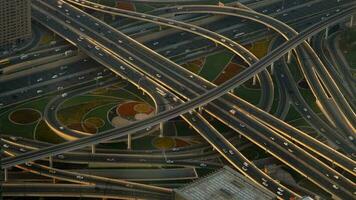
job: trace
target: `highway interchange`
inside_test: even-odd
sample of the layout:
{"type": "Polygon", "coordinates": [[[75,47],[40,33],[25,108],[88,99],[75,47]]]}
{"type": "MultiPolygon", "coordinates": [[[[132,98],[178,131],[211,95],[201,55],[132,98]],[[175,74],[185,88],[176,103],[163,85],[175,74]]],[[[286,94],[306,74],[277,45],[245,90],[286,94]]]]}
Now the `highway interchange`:
{"type": "MultiPolygon", "coordinates": [[[[134,194],[141,198],[154,199],[170,199],[172,190],[144,184],[133,188],[136,183],[76,173],[53,168],[53,162],[63,162],[84,163],[88,161],[105,163],[116,162],[140,164],[144,163],[214,169],[220,167],[221,163],[198,161],[205,157],[217,157],[216,152],[191,153],[202,148],[209,148],[209,144],[236,169],[254,182],[275,193],[280,199],[299,198],[301,194],[275,180],[244,156],[229,138],[237,135],[225,135],[213,126],[207,119],[207,115],[215,118],[241,135],[330,194],[336,199],[353,199],[355,194],[355,143],[353,139],[355,131],[355,120],[352,76],[344,84],[335,71],[330,70],[331,64],[325,64],[325,55],[320,59],[306,40],[317,34],[313,47],[320,52],[324,35],[319,33],[334,24],[345,23],[355,13],[356,5],[346,3],[330,12],[319,22],[309,26],[299,33],[279,20],[243,7],[192,5],[181,5],[160,9],[162,17],[119,9],[84,1],[60,1],[50,0],[45,2],[33,0],[32,5],[32,14],[34,19],[78,48],[79,54],[70,46],[45,50],[46,56],[60,54],[67,59],[68,50],[80,61],[83,53],[110,69],[99,72],[93,68],[92,77],[101,76],[100,84],[93,80],[73,87],[67,92],[61,92],[49,102],[44,112],[44,117],[49,127],[68,141],[57,145],[39,144],[34,148],[32,142],[18,145],[16,139],[3,137],[1,142],[7,145],[6,154],[16,157],[2,158],[2,168],[6,169],[13,166],[56,179],[85,184],[95,184],[95,191],[109,185],[113,195],[129,196],[134,194]],[[241,58],[249,67],[224,83],[218,86],[187,70],[176,63],[159,54],[102,21],[78,9],[75,5],[100,12],[152,23],[164,26],[183,31],[205,38],[214,45],[229,50],[241,58]],[[114,84],[116,80],[114,74],[136,86],[152,98],[156,108],[156,115],[148,119],[91,136],[85,133],[72,130],[62,125],[56,114],[65,100],[93,90],[98,87],[104,87],[114,84]],[[124,140],[132,135],[142,135],[160,123],[159,129],[164,130],[165,122],[179,115],[206,140],[208,144],[167,151],[164,157],[158,152],[155,157],[155,152],[138,152],[127,150],[126,154],[111,155],[107,156],[105,151],[98,154],[95,145],[110,140],[124,140]],[[273,30],[281,36],[271,46],[272,51],[260,60],[241,44],[218,33],[196,25],[163,17],[165,13],[174,14],[190,13],[235,16],[259,23],[273,30]],[[278,76],[279,92],[283,89],[286,96],[280,96],[280,116],[287,112],[290,101],[308,122],[314,128],[343,151],[339,152],[269,113],[273,102],[274,85],[270,74],[278,76]],[[322,112],[327,117],[327,121],[320,118],[307,104],[300,93],[287,66],[292,58],[293,52],[306,80],[316,98],[322,112]],[[234,89],[249,79],[257,77],[262,89],[259,108],[233,94],[234,89]],[[49,167],[32,162],[39,159],[45,159],[52,163],[49,167]],[[269,74],[266,68],[272,65],[282,65],[269,74]],[[79,150],[90,146],[89,152],[66,153],[75,150],[79,150]],[[343,173],[333,168],[330,163],[339,167],[343,173]],[[122,190],[133,190],[133,193],[125,194],[122,190]]],[[[29,68],[29,63],[22,63],[18,56],[11,61],[16,69],[19,64],[29,68]]],[[[2,73],[13,73],[9,67],[4,69],[2,73]]],[[[92,197],[92,190],[84,193],[92,197]]],[[[33,53],[34,58],[40,54],[33,53]]],[[[341,59],[333,58],[335,62],[341,59]]],[[[57,58],[49,57],[52,61],[57,58]]]]}

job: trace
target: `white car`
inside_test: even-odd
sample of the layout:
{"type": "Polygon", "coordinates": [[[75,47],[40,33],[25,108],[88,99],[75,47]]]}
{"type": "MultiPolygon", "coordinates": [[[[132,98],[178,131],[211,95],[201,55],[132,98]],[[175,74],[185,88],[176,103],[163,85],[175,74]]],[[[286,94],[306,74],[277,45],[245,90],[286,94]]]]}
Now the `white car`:
{"type": "Polygon", "coordinates": [[[43,92],[43,90],[37,90],[37,94],[39,94],[43,92]]]}
{"type": "Polygon", "coordinates": [[[3,144],[4,149],[5,148],[9,148],[9,145],[5,144],[3,144]]]}
{"type": "Polygon", "coordinates": [[[67,93],[64,93],[61,95],[63,98],[67,96],[67,93]]]}
{"type": "Polygon", "coordinates": [[[84,177],[79,175],[77,175],[76,178],[82,180],[84,179],[84,177]]]}

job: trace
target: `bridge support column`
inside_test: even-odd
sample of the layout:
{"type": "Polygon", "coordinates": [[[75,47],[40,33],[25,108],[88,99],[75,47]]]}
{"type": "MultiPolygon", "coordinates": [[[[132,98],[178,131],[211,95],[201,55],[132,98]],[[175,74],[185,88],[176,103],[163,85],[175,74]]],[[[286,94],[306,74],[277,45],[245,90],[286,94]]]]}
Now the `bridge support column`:
{"type": "Polygon", "coordinates": [[[352,27],[353,27],[354,15],[351,15],[350,22],[349,26],[352,27]]]}
{"type": "Polygon", "coordinates": [[[132,149],[132,138],[131,134],[128,134],[127,143],[127,149],[130,150],[132,149]]]}
{"type": "Polygon", "coordinates": [[[53,168],[53,159],[51,155],[49,158],[49,167],[52,168],[53,168]]]}
{"type": "Polygon", "coordinates": [[[8,170],[6,167],[4,170],[4,182],[7,182],[8,180],[8,170]]]}
{"type": "Polygon", "coordinates": [[[203,110],[202,106],[198,107],[198,112],[201,114],[203,110]]]}
{"type": "Polygon", "coordinates": [[[325,31],[325,39],[328,39],[329,31],[329,27],[327,27],[325,31]]]}
{"type": "Polygon", "coordinates": [[[271,65],[271,75],[273,75],[274,71],[274,61],[271,65]]]}
{"type": "Polygon", "coordinates": [[[91,149],[92,154],[95,154],[96,150],[96,148],[94,144],[93,146],[92,144],[91,149]]]}
{"type": "Polygon", "coordinates": [[[290,50],[287,55],[287,63],[290,64],[291,63],[292,51],[293,50],[290,50]]]}
{"type": "Polygon", "coordinates": [[[254,74],[253,79],[252,85],[255,86],[256,84],[257,79],[257,75],[255,75],[254,74]]]}
{"type": "Polygon", "coordinates": [[[160,133],[159,137],[163,137],[164,135],[164,124],[162,121],[160,124],[159,130],[160,128],[160,133]]]}

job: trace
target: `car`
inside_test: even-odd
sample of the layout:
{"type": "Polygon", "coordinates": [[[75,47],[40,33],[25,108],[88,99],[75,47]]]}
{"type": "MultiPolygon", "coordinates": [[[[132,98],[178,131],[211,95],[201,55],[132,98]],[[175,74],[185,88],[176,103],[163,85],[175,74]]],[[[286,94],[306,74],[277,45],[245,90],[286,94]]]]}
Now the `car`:
{"type": "Polygon", "coordinates": [[[229,112],[233,115],[235,115],[236,111],[233,109],[232,108],[229,112]]]}
{"type": "Polygon", "coordinates": [[[194,122],[196,122],[196,118],[193,117],[192,120],[194,122]]]}
{"type": "Polygon", "coordinates": [[[179,151],[179,148],[175,147],[171,149],[173,150],[171,151],[179,151]]]}
{"type": "Polygon", "coordinates": [[[96,51],[97,50],[100,50],[100,47],[99,46],[95,46],[96,51]]]}
{"type": "Polygon", "coordinates": [[[223,149],[224,154],[225,153],[227,153],[229,152],[225,149],[223,149]]]}
{"type": "Polygon", "coordinates": [[[36,93],[39,94],[43,92],[43,90],[37,90],[36,93]]]}
{"type": "Polygon", "coordinates": [[[98,53],[99,55],[99,56],[103,57],[103,54],[102,53],[98,53]]]}
{"type": "Polygon", "coordinates": [[[354,137],[352,136],[348,136],[348,139],[351,141],[355,140],[354,139],[354,137]]]}
{"type": "Polygon", "coordinates": [[[18,149],[22,152],[26,152],[26,150],[22,148],[18,149]]]}
{"type": "Polygon", "coordinates": [[[334,189],[338,189],[340,188],[336,185],[334,184],[332,185],[334,189]]]}
{"type": "Polygon", "coordinates": [[[283,195],[283,193],[279,191],[277,191],[277,194],[281,196],[283,195]]]}
{"type": "Polygon", "coordinates": [[[286,146],[288,146],[288,142],[284,142],[282,143],[286,146]]]}
{"type": "Polygon", "coordinates": [[[10,139],[14,141],[17,141],[17,137],[11,136],[10,139]]]}
{"type": "Polygon", "coordinates": [[[57,158],[62,159],[66,158],[65,157],[63,154],[59,154],[58,156],[57,154],[57,158]]]}
{"type": "Polygon", "coordinates": [[[124,43],[120,40],[118,40],[118,43],[124,43]]]}
{"type": "Polygon", "coordinates": [[[234,155],[234,152],[231,150],[229,150],[229,153],[232,155],[234,155]]]}
{"type": "Polygon", "coordinates": [[[58,78],[58,75],[56,74],[52,76],[52,79],[58,78]]]}
{"type": "Polygon", "coordinates": [[[148,131],[151,130],[152,127],[148,127],[144,130],[148,131]]]}
{"type": "Polygon", "coordinates": [[[336,175],[332,176],[336,179],[339,179],[339,176],[336,175]]]}
{"type": "Polygon", "coordinates": [[[173,164],[175,162],[172,160],[166,160],[166,163],[173,164]]]}
{"type": "Polygon", "coordinates": [[[161,78],[162,76],[160,74],[156,74],[156,77],[161,78]]]}
{"type": "Polygon", "coordinates": [[[293,149],[292,151],[289,147],[288,150],[290,153],[293,153],[293,149]]]}
{"type": "Polygon", "coordinates": [[[28,166],[32,166],[32,164],[28,162],[26,162],[25,165],[28,166]]]}
{"type": "Polygon", "coordinates": [[[125,67],[124,66],[120,66],[121,71],[122,70],[125,70],[125,67]]]}
{"type": "Polygon", "coordinates": [[[240,124],[240,128],[241,127],[243,128],[247,126],[244,124],[240,124]]]}
{"type": "Polygon", "coordinates": [[[274,137],[270,137],[270,138],[273,142],[275,139],[274,137]]]}
{"type": "Polygon", "coordinates": [[[130,55],[129,60],[133,61],[134,60],[130,55]]]}
{"type": "Polygon", "coordinates": [[[82,80],[86,77],[83,76],[81,76],[77,78],[79,79],[77,80],[82,80]]]}
{"type": "Polygon", "coordinates": [[[247,167],[249,166],[247,162],[243,162],[243,165],[247,167]]]}
{"type": "Polygon", "coordinates": [[[73,50],[68,50],[64,52],[64,55],[67,56],[71,55],[73,52],[73,50]]]}
{"type": "Polygon", "coordinates": [[[56,171],[52,169],[51,170],[50,168],[49,173],[54,174],[56,173],[56,171]]]}
{"type": "Polygon", "coordinates": [[[189,28],[194,31],[197,29],[193,27],[189,28]]]}
{"type": "Polygon", "coordinates": [[[82,180],[84,179],[84,177],[79,175],[77,175],[76,178],[82,180]]]}
{"type": "Polygon", "coordinates": [[[204,163],[200,163],[200,167],[205,167],[208,166],[204,163]]]}
{"type": "Polygon", "coordinates": [[[64,70],[68,68],[68,66],[64,65],[65,66],[61,66],[60,69],[60,70],[64,70]]]}
{"type": "Polygon", "coordinates": [[[80,28],[78,29],[82,32],[86,31],[82,28],[80,28]]]}
{"type": "Polygon", "coordinates": [[[262,186],[263,185],[266,187],[268,187],[268,183],[266,182],[262,182],[262,186]]]}
{"type": "Polygon", "coordinates": [[[20,59],[23,60],[28,58],[28,55],[26,54],[24,54],[20,56],[20,59]]]}
{"type": "Polygon", "coordinates": [[[245,171],[249,170],[244,166],[242,166],[242,170],[245,171]]]}
{"type": "Polygon", "coordinates": [[[285,192],[284,191],[282,188],[278,187],[277,190],[281,192],[285,192]]]}
{"type": "Polygon", "coordinates": [[[152,44],[155,46],[159,44],[160,43],[157,41],[152,44]]]}
{"type": "Polygon", "coordinates": [[[59,128],[60,130],[64,130],[64,127],[60,126],[59,128]]]}
{"type": "Polygon", "coordinates": [[[3,144],[4,149],[5,148],[9,148],[9,145],[5,144],[3,144]]]}
{"type": "Polygon", "coordinates": [[[38,77],[37,82],[39,82],[43,81],[43,78],[39,78],[38,77]]]}
{"type": "Polygon", "coordinates": [[[72,23],[68,20],[64,21],[69,24],[70,24],[72,23]]]}
{"type": "Polygon", "coordinates": [[[106,160],[110,162],[112,162],[116,160],[113,158],[107,158],[106,160]]]}
{"type": "Polygon", "coordinates": [[[69,94],[65,93],[63,93],[61,96],[64,98],[65,97],[69,94]]]}

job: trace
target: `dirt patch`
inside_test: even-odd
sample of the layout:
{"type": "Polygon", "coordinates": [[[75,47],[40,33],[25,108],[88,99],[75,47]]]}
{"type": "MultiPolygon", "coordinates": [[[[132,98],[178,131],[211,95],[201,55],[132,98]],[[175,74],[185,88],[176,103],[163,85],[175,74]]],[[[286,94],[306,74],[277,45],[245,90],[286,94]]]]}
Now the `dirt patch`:
{"type": "Polygon", "coordinates": [[[168,137],[158,137],[153,140],[153,146],[154,146],[158,149],[170,149],[174,147],[175,147],[175,139],[168,137]]]}
{"type": "Polygon", "coordinates": [[[24,108],[24,109],[15,110],[15,111],[9,114],[9,119],[14,123],[24,125],[31,124],[37,122],[41,117],[41,113],[40,111],[28,108],[24,108]]]}
{"type": "Polygon", "coordinates": [[[239,65],[240,64],[232,63],[232,62],[225,68],[224,72],[221,73],[218,78],[214,80],[214,83],[218,85],[219,85],[232,78],[233,77],[237,74],[244,70],[243,66],[239,65]]]}

